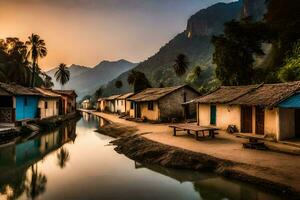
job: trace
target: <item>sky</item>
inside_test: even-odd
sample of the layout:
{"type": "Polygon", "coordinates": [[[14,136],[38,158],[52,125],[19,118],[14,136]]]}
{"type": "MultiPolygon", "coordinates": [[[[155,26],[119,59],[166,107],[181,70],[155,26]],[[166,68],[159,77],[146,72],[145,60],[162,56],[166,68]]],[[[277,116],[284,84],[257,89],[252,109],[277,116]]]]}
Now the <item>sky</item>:
{"type": "MultiPolygon", "coordinates": [[[[55,67],[60,63],[72,64],[76,64],[93,67],[103,60],[115,60],[124,59],[134,62],[141,62],[156,53],[160,48],[177,34],[181,32],[186,28],[186,24],[189,17],[201,9],[220,1],[220,0],[0,0],[0,38],[13,37],[18,37],[22,40],[26,40],[31,33],[37,33],[45,40],[49,54],[39,62],[43,70],[48,70],[55,67]]],[[[229,2],[232,0],[222,0],[224,2],[229,2]]]]}

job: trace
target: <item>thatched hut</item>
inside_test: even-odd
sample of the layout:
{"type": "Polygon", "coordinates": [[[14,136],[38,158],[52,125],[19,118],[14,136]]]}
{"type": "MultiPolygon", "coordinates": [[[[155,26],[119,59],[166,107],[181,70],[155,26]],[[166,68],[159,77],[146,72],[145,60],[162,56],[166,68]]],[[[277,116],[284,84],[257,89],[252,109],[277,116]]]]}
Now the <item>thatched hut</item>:
{"type": "Polygon", "coordinates": [[[298,93],[300,90],[300,82],[289,82],[291,83],[267,84],[244,86],[223,86],[214,91],[195,100],[198,104],[197,109],[197,117],[198,125],[204,126],[209,125],[214,125],[222,129],[226,129],[230,125],[235,125],[240,132],[257,134],[262,135],[271,135],[278,140],[280,140],[300,136],[300,94],[298,93]]]}

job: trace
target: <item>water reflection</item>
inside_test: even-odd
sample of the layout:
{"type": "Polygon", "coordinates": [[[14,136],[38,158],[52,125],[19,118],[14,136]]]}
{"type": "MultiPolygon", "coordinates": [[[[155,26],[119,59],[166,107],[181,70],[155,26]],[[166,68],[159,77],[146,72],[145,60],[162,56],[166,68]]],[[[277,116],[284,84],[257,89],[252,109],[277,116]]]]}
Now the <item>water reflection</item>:
{"type": "Polygon", "coordinates": [[[57,154],[57,163],[59,167],[64,168],[70,159],[70,154],[67,149],[61,146],[67,143],[74,143],[76,138],[76,122],[73,121],[66,124],[58,129],[41,135],[31,140],[19,144],[6,146],[0,148],[0,199],[16,199],[25,193],[27,198],[34,199],[46,191],[47,177],[39,168],[38,162],[46,157],[50,153],[60,148],[57,154]]]}
{"type": "Polygon", "coordinates": [[[67,161],[71,160],[70,159],[70,155],[67,149],[63,147],[62,147],[57,154],[58,164],[59,167],[63,169],[66,165],[67,161]]]}

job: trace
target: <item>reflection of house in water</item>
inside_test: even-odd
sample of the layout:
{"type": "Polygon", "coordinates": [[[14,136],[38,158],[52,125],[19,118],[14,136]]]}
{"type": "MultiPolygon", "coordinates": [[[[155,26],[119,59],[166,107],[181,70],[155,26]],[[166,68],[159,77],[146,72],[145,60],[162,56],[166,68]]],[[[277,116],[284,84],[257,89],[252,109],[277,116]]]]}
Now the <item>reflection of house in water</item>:
{"type": "MultiPolygon", "coordinates": [[[[76,122],[72,122],[59,129],[49,133],[40,136],[40,137],[15,145],[7,146],[0,148],[0,197],[5,194],[7,188],[13,191],[14,199],[21,195],[27,188],[25,182],[33,179],[33,177],[29,178],[28,174],[32,175],[33,172],[40,175],[40,173],[37,168],[37,163],[44,158],[50,153],[57,150],[62,146],[67,143],[75,140],[76,136],[76,122]],[[32,173],[27,173],[29,171],[32,173]]],[[[46,178],[45,176],[43,181],[45,182],[46,178]]],[[[32,183],[28,186],[32,187],[32,183]]],[[[33,188],[28,189],[34,191],[33,188]]],[[[29,195],[37,195],[33,193],[29,195]]]]}

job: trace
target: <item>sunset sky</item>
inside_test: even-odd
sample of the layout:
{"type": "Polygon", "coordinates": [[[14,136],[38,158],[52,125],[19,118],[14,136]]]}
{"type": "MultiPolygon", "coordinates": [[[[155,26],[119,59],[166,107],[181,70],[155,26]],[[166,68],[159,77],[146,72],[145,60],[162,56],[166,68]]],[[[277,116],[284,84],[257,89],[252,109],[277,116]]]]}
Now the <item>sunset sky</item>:
{"type": "MultiPolygon", "coordinates": [[[[45,71],[52,68],[63,62],[69,65],[73,63],[88,66],[94,66],[102,60],[111,60],[126,59],[133,62],[140,62],[157,52],[159,48],[177,34],[185,29],[188,17],[201,9],[221,0],[0,0],[0,38],[13,36],[18,37],[24,40],[33,32],[39,34],[46,42],[48,50],[48,56],[39,62],[45,71]]],[[[231,0],[224,0],[225,3],[231,0]]]]}

